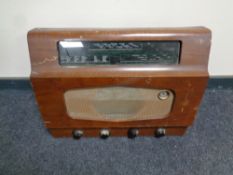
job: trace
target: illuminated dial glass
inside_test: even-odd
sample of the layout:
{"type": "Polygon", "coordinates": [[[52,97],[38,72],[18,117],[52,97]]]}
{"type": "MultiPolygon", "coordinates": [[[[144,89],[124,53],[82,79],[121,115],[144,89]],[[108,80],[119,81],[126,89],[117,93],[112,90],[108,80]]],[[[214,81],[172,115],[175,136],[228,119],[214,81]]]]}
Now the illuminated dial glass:
{"type": "Polygon", "coordinates": [[[68,66],[94,65],[130,65],[156,64],[179,64],[180,49],[180,45],[181,45],[179,41],[108,41],[106,42],[92,41],[65,40],[58,42],[59,60],[60,65],[68,66]]]}

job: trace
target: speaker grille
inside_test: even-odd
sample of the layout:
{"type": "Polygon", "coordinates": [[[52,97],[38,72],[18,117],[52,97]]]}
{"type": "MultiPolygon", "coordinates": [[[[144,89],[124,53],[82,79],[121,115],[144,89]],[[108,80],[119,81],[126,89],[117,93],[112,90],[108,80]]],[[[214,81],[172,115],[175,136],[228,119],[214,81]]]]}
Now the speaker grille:
{"type": "Polygon", "coordinates": [[[107,87],[103,88],[81,89],[68,90],[64,95],[68,115],[73,119],[97,120],[110,121],[124,121],[139,120],[156,119],[160,119],[165,118],[170,111],[174,100],[174,95],[171,91],[167,90],[150,89],[142,88],[120,87],[107,87]],[[166,98],[159,98],[159,95],[165,92],[167,94],[166,98]]]}

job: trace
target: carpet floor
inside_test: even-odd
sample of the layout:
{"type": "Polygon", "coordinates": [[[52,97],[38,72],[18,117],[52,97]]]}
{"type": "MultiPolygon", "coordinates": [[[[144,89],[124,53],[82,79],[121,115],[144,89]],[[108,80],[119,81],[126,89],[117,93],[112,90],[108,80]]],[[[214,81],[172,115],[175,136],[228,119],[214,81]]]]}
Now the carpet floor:
{"type": "Polygon", "coordinates": [[[71,138],[63,138],[55,139],[48,133],[43,124],[38,110],[32,90],[5,89],[0,91],[0,175],[40,175],[44,174],[53,175],[71,175],[75,174],[86,175],[92,174],[111,175],[119,174],[130,175],[168,174],[171,175],[217,175],[221,174],[228,175],[233,175],[233,90],[229,89],[208,89],[205,93],[197,118],[193,125],[183,137],[165,137],[158,139],[151,137],[139,137],[133,140],[123,137],[115,138],[111,138],[104,140],[97,138],[83,138],[80,140],[74,140],[71,138]]]}

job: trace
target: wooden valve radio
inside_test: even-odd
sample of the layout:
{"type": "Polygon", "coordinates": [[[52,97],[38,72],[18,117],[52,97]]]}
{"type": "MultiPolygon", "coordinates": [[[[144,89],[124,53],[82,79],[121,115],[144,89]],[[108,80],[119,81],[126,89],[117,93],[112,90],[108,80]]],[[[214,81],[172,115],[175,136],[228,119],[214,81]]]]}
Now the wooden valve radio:
{"type": "Polygon", "coordinates": [[[28,40],[31,62],[31,81],[44,123],[54,137],[73,136],[78,139],[82,136],[100,136],[104,138],[111,136],[127,136],[132,137],[150,135],[160,136],[167,135],[182,135],[193,122],[208,80],[208,61],[211,38],[211,32],[206,27],[191,27],[191,28],[125,29],[43,29],[39,28],[29,31],[28,40]]]}

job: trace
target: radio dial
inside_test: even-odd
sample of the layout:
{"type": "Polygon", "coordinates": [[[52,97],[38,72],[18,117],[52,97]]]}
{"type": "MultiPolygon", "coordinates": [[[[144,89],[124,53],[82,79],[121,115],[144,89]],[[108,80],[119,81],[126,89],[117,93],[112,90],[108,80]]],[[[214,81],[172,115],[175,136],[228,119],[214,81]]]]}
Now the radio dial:
{"type": "Polygon", "coordinates": [[[73,138],[78,139],[80,139],[83,135],[83,131],[81,130],[74,130],[73,133],[73,138]]]}
{"type": "Polygon", "coordinates": [[[102,129],[100,132],[100,134],[101,138],[105,139],[109,137],[110,135],[110,131],[107,129],[102,129]]]}
{"type": "Polygon", "coordinates": [[[134,128],[133,129],[129,129],[128,134],[129,139],[130,138],[134,138],[139,135],[139,130],[134,128]]]}

